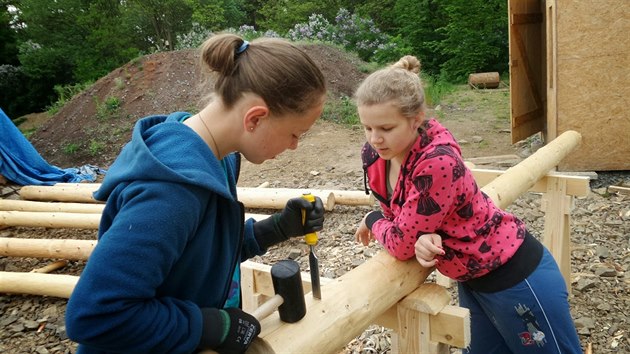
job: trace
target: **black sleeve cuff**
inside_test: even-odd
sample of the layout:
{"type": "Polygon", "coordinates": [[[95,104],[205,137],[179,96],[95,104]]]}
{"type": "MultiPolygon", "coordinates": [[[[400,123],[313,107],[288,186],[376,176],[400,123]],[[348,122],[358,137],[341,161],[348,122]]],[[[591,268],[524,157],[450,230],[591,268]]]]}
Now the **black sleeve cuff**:
{"type": "Polygon", "coordinates": [[[262,250],[266,251],[269,247],[288,239],[278,230],[275,219],[278,214],[274,214],[268,218],[260,221],[255,222],[253,225],[254,236],[259,246],[262,250]]]}
{"type": "MultiPolygon", "coordinates": [[[[225,336],[225,331],[229,326],[220,310],[215,308],[201,308],[203,324],[201,339],[198,347],[201,349],[213,349],[222,344],[225,336]]],[[[229,322],[229,316],[227,320],[229,322]]]]}
{"type": "Polygon", "coordinates": [[[379,220],[384,218],[384,216],[381,211],[371,211],[367,216],[365,220],[366,225],[371,232],[373,224],[379,220]]]}

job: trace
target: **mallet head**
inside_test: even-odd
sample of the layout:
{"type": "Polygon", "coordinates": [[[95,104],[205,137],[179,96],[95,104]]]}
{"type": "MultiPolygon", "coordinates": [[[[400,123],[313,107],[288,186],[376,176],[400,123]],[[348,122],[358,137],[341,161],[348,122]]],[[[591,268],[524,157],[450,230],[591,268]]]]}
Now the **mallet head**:
{"type": "Polygon", "coordinates": [[[283,297],[283,302],[278,309],[281,320],[288,323],[293,323],[302,319],[306,313],[306,308],[299,264],[293,260],[286,259],[278,262],[271,267],[271,275],[275,293],[283,297]]]}

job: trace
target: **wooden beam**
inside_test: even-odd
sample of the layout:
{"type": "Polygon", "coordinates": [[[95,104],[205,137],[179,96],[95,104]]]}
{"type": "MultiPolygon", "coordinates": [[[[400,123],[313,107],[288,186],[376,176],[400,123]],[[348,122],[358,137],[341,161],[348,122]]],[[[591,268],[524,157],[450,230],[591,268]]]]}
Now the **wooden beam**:
{"type": "Polygon", "coordinates": [[[0,256],[24,257],[47,258],[58,258],[72,260],[87,260],[97,242],[96,240],[53,239],[33,239],[5,237],[0,237],[0,256]]]}
{"type": "MultiPolygon", "coordinates": [[[[52,212],[5,211],[0,211],[0,228],[5,227],[35,227],[60,228],[98,229],[102,214],[88,213],[52,212]]],[[[245,219],[252,218],[258,221],[268,217],[270,215],[245,213],[245,219]]]]}
{"type": "Polygon", "coordinates": [[[622,186],[612,185],[607,188],[608,193],[617,193],[621,194],[630,195],[630,187],[622,186]]]}
{"type": "Polygon", "coordinates": [[[321,198],[325,211],[331,211],[335,204],[335,196],[332,192],[319,190],[299,191],[295,189],[281,188],[245,188],[241,187],[237,189],[238,198],[245,206],[250,208],[273,209],[281,209],[285,207],[287,201],[292,198],[299,197],[304,193],[310,193],[321,198]]]}
{"type": "Polygon", "coordinates": [[[87,213],[46,212],[9,211],[0,211],[0,226],[40,227],[53,228],[68,228],[91,229],[98,229],[101,217],[101,214],[87,213]]]}
{"type": "Polygon", "coordinates": [[[429,314],[434,315],[438,314],[444,307],[450,303],[451,297],[448,291],[443,287],[433,283],[424,283],[414,291],[403,299],[399,304],[399,306],[403,306],[404,308],[429,314]]]}
{"type": "Polygon", "coordinates": [[[300,322],[292,324],[281,323],[278,317],[273,315],[263,321],[263,337],[274,349],[277,353],[336,353],[354,338],[362,333],[373,321],[380,314],[391,307],[424,282],[431,270],[423,268],[414,259],[405,262],[397,261],[383,250],[358,267],[327,284],[322,284],[322,300],[317,300],[307,296],[307,314],[300,322]]]}
{"type": "Polygon", "coordinates": [[[23,200],[0,199],[0,211],[23,211],[46,212],[59,212],[82,213],[102,213],[105,204],[84,203],[62,202],[46,202],[23,200]]]}
{"type": "MultiPolygon", "coordinates": [[[[319,189],[266,188],[258,187],[237,187],[238,198],[247,208],[282,209],[285,205],[287,200],[294,197],[298,197],[305,193],[311,193],[321,198],[327,211],[331,211],[335,204],[352,205],[373,205],[375,200],[371,194],[366,195],[364,191],[331,190],[319,189]]],[[[92,198],[92,193],[100,187],[99,183],[59,183],[53,186],[23,186],[19,193],[22,199],[36,201],[56,201],[90,203],[102,203],[92,198]]]]}
{"type": "Polygon", "coordinates": [[[559,162],[578,146],[581,140],[581,136],[578,132],[572,131],[566,131],[555,139],[518,164],[510,168],[491,182],[482,188],[483,192],[487,195],[501,208],[506,208],[525,191],[534,186],[536,182],[557,166],[559,162]]]}
{"type": "MultiPolygon", "coordinates": [[[[316,195],[333,193],[335,204],[350,205],[372,205],[375,201],[374,197],[370,194],[365,194],[365,192],[361,190],[341,190],[319,189],[306,189],[284,188],[269,188],[269,182],[264,182],[256,187],[237,187],[237,192],[240,197],[242,194],[246,194],[252,189],[258,189],[265,188],[269,190],[274,190],[281,192],[290,191],[293,196],[299,196],[305,193],[312,193],[316,195]]],[[[81,188],[87,188],[87,190],[95,191],[100,187],[101,183],[57,183],[54,186],[76,189],[81,188]]]]}
{"type": "MultiPolygon", "coordinates": [[[[568,195],[582,197],[588,196],[590,192],[590,177],[569,175],[551,171],[541,178],[532,186],[527,190],[531,192],[544,193],[547,191],[547,185],[550,178],[562,178],[566,180],[567,186],[566,192],[568,195]]],[[[501,170],[484,169],[472,168],[471,170],[476,181],[479,187],[482,187],[488,184],[506,172],[501,170]]]]}
{"type": "Polygon", "coordinates": [[[78,276],[55,274],[20,272],[6,272],[2,271],[0,274],[0,293],[9,293],[59,297],[62,298],[69,298],[79,278],[78,276]]]}
{"type": "Polygon", "coordinates": [[[104,203],[94,199],[92,193],[101,185],[97,184],[84,184],[78,183],[74,185],[70,184],[49,186],[43,186],[29,185],[21,187],[19,194],[21,198],[26,200],[41,201],[79,202],[80,203],[104,203]]]}

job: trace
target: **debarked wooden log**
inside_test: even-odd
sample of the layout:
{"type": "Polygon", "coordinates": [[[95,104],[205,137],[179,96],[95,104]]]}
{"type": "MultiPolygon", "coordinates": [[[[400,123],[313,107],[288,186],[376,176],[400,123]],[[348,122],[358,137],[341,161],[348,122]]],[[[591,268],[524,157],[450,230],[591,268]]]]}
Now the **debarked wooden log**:
{"type": "MultiPolygon", "coordinates": [[[[90,213],[51,212],[6,211],[0,211],[0,228],[7,227],[35,227],[58,228],[98,229],[102,214],[90,213]]],[[[270,215],[246,213],[244,219],[252,218],[258,221],[266,218],[270,215]]]]}
{"type": "MultiPolygon", "coordinates": [[[[300,197],[303,193],[310,193],[321,198],[326,211],[331,211],[336,204],[349,205],[373,205],[375,200],[373,196],[362,191],[352,190],[353,191],[339,190],[311,189],[277,188],[245,187],[237,187],[238,199],[248,208],[275,209],[282,209],[290,198],[300,197]]],[[[92,198],[92,193],[100,187],[99,183],[61,183],[51,186],[23,186],[19,193],[22,199],[33,201],[54,201],[88,203],[102,203],[92,198]]]]}

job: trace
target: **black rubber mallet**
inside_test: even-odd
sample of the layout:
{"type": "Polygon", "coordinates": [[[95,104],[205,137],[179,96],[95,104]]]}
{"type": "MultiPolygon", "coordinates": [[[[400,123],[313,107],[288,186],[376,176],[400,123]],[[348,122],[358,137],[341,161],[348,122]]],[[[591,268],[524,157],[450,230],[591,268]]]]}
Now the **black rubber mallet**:
{"type": "Polygon", "coordinates": [[[306,306],[303,289],[299,264],[295,260],[286,259],[278,262],[271,267],[271,274],[275,295],[251,313],[256,319],[260,320],[268,316],[278,308],[280,320],[289,323],[293,323],[302,319],[306,313],[306,306]]]}
{"type": "MultiPolygon", "coordinates": [[[[275,295],[251,313],[259,321],[267,317],[277,309],[281,320],[288,323],[293,323],[302,319],[306,313],[306,306],[303,289],[299,264],[295,261],[287,259],[279,261],[271,267],[271,274],[275,295]]],[[[252,344],[246,353],[265,354],[271,354],[275,352],[271,346],[263,338],[259,337],[252,342],[252,344]]],[[[216,354],[216,352],[209,350],[204,350],[198,354],[216,354]]]]}

